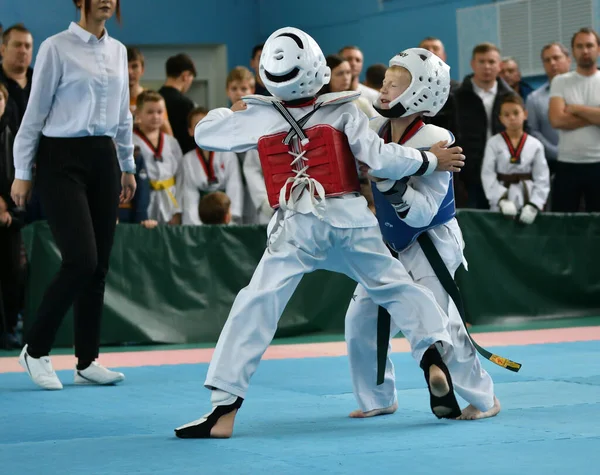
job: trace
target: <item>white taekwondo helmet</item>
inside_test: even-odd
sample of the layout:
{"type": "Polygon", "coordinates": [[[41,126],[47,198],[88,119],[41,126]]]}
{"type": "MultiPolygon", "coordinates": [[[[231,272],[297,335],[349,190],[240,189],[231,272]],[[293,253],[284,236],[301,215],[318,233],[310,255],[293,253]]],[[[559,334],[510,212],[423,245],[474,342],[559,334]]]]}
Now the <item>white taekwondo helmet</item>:
{"type": "Polygon", "coordinates": [[[259,65],[259,74],[267,90],[275,97],[284,101],[290,101],[315,96],[322,86],[329,83],[331,74],[330,68],[326,64],[324,56],[320,47],[312,37],[303,31],[293,27],[284,27],[271,34],[264,44],[259,65]]]}
{"type": "Polygon", "coordinates": [[[382,109],[379,97],[373,106],[382,116],[398,118],[418,113],[431,117],[436,115],[442,109],[448,98],[450,90],[450,67],[436,55],[422,48],[410,48],[394,56],[389,62],[389,66],[400,66],[408,70],[412,77],[409,87],[397,98],[389,104],[389,109],[382,109]]]}

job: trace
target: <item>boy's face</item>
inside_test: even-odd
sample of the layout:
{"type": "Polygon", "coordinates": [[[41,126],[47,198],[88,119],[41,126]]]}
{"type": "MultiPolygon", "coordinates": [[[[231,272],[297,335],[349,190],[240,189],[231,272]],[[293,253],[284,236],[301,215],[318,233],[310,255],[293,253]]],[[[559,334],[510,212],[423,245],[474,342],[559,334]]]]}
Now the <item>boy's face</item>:
{"type": "Polygon", "coordinates": [[[190,127],[188,130],[189,135],[194,138],[194,133],[196,125],[205,117],[206,117],[206,114],[202,114],[200,113],[193,116],[192,115],[190,127]]]}
{"type": "Polygon", "coordinates": [[[402,67],[401,69],[389,69],[386,71],[382,87],[380,91],[380,101],[382,109],[389,109],[390,103],[404,93],[410,85],[412,78],[410,72],[402,67]]]}
{"type": "Polygon", "coordinates": [[[140,126],[146,129],[153,130],[158,130],[163,126],[164,122],[165,105],[163,100],[156,102],[146,102],[141,109],[136,110],[136,118],[140,126]]]}
{"type": "Polygon", "coordinates": [[[247,95],[254,94],[255,88],[253,84],[249,81],[245,81],[235,80],[230,83],[227,87],[226,92],[228,97],[232,104],[234,104],[239,101],[242,97],[247,95]]]}
{"type": "Polygon", "coordinates": [[[514,131],[522,130],[524,122],[527,118],[527,113],[520,105],[512,103],[506,103],[501,106],[500,115],[500,119],[501,123],[505,126],[507,130],[514,131]]]}
{"type": "Polygon", "coordinates": [[[491,82],[496,80],[500,72],[500,54],[496,51],[492,50],[485,53],[477,53],[471,61],[471,66],[473,70],[475,79],[484,82],[491,82]]]}
{"type": "Polygon", "coordinates": [[[140,60],[135,60],[128,63],[129,85],[131,87],[137,85],[144,73],[144,66],[140,60]]]}

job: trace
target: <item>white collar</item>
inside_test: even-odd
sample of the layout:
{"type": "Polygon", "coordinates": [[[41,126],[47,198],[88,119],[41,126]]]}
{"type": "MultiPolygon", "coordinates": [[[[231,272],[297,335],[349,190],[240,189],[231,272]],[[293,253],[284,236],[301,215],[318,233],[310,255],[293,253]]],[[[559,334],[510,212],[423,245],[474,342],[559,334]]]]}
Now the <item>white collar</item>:
{"type": "Polygon", "coordinates": [[[87,43],[98,43],[105,40],[108,36],[108,33],[105,27],[102,37],[98,38],[94,35],[80,26],[77,22],[71,22],[69,26],[69,31],[74,34],[87,43]]]}
{"type": "Polygon", "coordinates": [[[493,87],[488,90],[486,90],[480,87],[473,81],[472,80],[472,84],[474,91],[478,94],[483,94],[481,93],[487,94],[491,94],[496,95],[497,93],[498,85],[498,81],[495,81],[493,87]]]}

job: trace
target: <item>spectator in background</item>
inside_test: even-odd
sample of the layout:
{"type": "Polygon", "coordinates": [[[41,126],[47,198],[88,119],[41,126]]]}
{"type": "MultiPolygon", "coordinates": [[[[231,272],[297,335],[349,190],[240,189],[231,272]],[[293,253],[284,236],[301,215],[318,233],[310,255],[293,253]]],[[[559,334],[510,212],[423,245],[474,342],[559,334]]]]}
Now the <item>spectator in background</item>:
{"type": "MultiPolygon", "coordinates": [[[[419,43],[419,47],[427,50],[433,53],[445,62],[447,63],[447,56],[443,42],[438,38],[429,36],[425,38],[419,43]]],[[[450,92],[453,93],[460,86],[460,82],[459,82],[451,78],[450,83],[450,92]]]]}
{"type": "Polygon", "coordinates": [[[178,141],[173,137],[162,132],[165,106],[163,97],[157,92],[150,90],[146,90],[138,96],[136,108],[137,123],[133,135],[133,144],[138,147],[143,158],[151,189],[150,193],[148,211],[148,219],[164,224],[176,225],[181,223],[180,188],[183,180],[180,174],[181,170],[182,154],[178,141]]]}
{"type": "Polygon", "coordinates": [[[559,129],[559,148],[552,201],[554,211],[563,212],[578,212],[582,197],[585,202],[585,210],[589,212],[600,212],[600,73],[597,66],[600,38],[592,28],[581,28],[572,38],[571,46],[576,64],[576,70],[556,76],[551,82],[549,116],[552,126],[559,129]]]}
{"type": "MultiPolygon", "coordinates": [[[[351,68],[349,62],[343,57],[339,55],[328,55],[325,62],[331,71],[330,83],[323,86],[319,94],[333,93],[351,90],[354,73],[351,68]]],[[[374,200],[369,177],[363,172],[359,172],[361,193],[367,201],[370,210],[374,213],[375,209],[374,200]]],[[[372,118],[379,115],[368,100],[362,95],[352,102],[368,117],[372,118]]]]}
{"type": "Polygon", "coordinates": [[[381,63],[377,63],[368,67],[366,73],[366,79],[364,84],[368,87],[379,92],[383,84],[383,82],[387,69],[386,65],[381,63]]]}
{"type": "Polygon", "coordinates": [[[528,124],[531,135],[541,141],[544,146],[545,154],[552,175],[555,170],[558,153],[558,144],[559,138],[557,129],[553,128],[548,117],[550,97],[550,83],[556,75],[567,73],[570,68],[571,61],[568,49],[563,45],[559,43],[550,43],[542,48],[541,57],[544,68],[548,78],[547,82],[529,94],[526,105],[528,113],[528,124]]]}
{"type": "Polygon", "coordinates": [[[254,72],[255,86],[255,94],[267,96],[271,95],[265,87],[260,76],[259,71],[259,67],[260,59],[262,52],[264,44],[258,44],[253,47],[252,52],[250,63],[250,66],[254,72]]]}
{"type": "Polygon", "coordinates": [[[0,82],[4,84],[8,90],[9,98],[6,112],[11,130],[16,134],[26,109],[30,94],[33,71],[31,67],[33,47],[33,37],[27,28],[20,23],[7,28],[2,35],[2,44],[0,48],[3,60],[0,66],[0,82]]]}
{"type": "Polygon", "coordinates": [[[158,91],[163,97],[165,101],[167,115],[169,119],[173,133],[179,144],[183,153],[185,153],[195,148],[195,143],[192,137],[188,135],[187,119],[190,112],[195,106],[194,102],[189,98],[184,95],[190,88],[194,79],[197,75],[196,69],[193,61],[187,54],[179,54],[168,58],[166,65],[166,72],[167,78],[165,84],[158,91]]]}
{"type": "Polygon", "coordinates": [[[140,84],[140,81],[144,74],[145,68],[145,62],[143,54],[138,48],[132,47],[127,47],[128,70],[129,84],[130,109],[133,115],[135,113],[137,97],[145,90],[140,84]]]}
{"type": "MultiPolygon", "coordinates": [[[[26,109],[29,99],[33,70],[30,66],[32,61],[33,39],[31,33],[20,23],[5,30],[2,36],[2,44],[0,50],[5,56],[0,68],[0,82],[6,86],[9,94],[9,100],[5,114],[12,131],[16,135],[26,109]]],[[[25,222],[29,223],[45,219],[41,204],[38,190],[34,180],[33,190],[29,201],[26,206],[25,222]]],[[[35,177],[35,163],[33,173],[35,177]]]]}
{"type": "Polygon", "coordinates": [[[130,202],[119,204],[118,221],[120,223],[140,224],[147,229],[155,228],[159,223],[155,220],[148,219],[148,210],[150,199],[150,183],[144,159],[139,146],[134,146],[134,158],[136,166],[136,171],[135,176],[137,187],[136,192],[133,198],[130,202]]]}
{"type": "MultiPolygon", "coordinates": [[[[135,113],[137,98],[145,89],[140,85],[140,81],[143,76],[145,67],[144,58],[143,54],[138,48],[132,47],[128,47],[127,50],[128,66],[130,101],[130,109],[134,117],[134,123],[135,121],[135,113]]],[[[167,111],[165,109],[165,118],[162,129],[163,132],[173,136],[173,132],[168,117],[167,111]]]]}
{"type": "MultiPolygon", "coordinates": [[[[236,154],[241,171],[241,185],[243,189],[243,201],[242,224],[268,224],[274,212],[269,203],[258,151],[256,149],[237,153],[236,154]]],[[[259,86],[256,80],[260,79],[260,75],[254,75],[246,68],[239,66],[229,72],[226,82],[226,91],[231,104],[235,104],[246,94],[252,94],[255,88],[259,86]]],[[[236,215],[238,199],[238,194],[228,189],[224,189],[232,201],[232,219],[235,224],[240,222],[236,215]]],[[[256,53],[255,58],[256,62],[254,66],[258,72],[258,63],[260,59],[260,53],[256,53]]],[[[260,95],[271,95],[268,93],[260,95]]]]}
{"type": "Polygon", "coordinates": [[[378,91],[364,85],[360,83],[359,79],[363,68],[364,63],[363,54],[357,46],[345,46],[339,51],[338,55],[345,59],[350,66],[351,74],[351,84],[349,90],[361,92],[361,97],[365,98],[371,106],[377,99],[379,94],[378,91]]]}
{"type": "Polygon", "coordinates": [[[238,66],[229,72],[226,82],[226,93],[232,105],[239,101],[245,96],[255,94],[255,88],[256,86],[255,77],[250,70],[243,66],[238,66]]]}
{"type": "Polygon", "coordinates": [[[226,225],[230,224],[232,217],[231,208],[231,202],[228,196],[224,193],[220,191],[215,191],[204,196],[199,203],[198,213],[202,222],[207,225],[226,225]]]}
{"type": "MultiPolygon", "coordinates": [[[[241,193],[234,191],[231,188],[223,190],[228,194],[232,201],[232,206],[233,222],[236,224],[256,224],[261,218],[260,212],[257,208],[255,201],[255,197],[251,197],[251,191],[249,181],[245,178],[244,165],[247,161],[258,160],[258,150],[248,150],[250,151],[234,153],[237,158],[240,171],[241,183],[241,193]],[[239,206],[242,205],[242,215],[239,214],[239,206]]],[[[253,75],[252,72],[243,66],[238,66],[230,71],[226,79],[226,93],[229,100],[232,105],[241,100],[243,96],[255,93],[256,79],[260,75],[253,75]]],[[[234,186],[235,180],[229,180],[230,186],[234,186]]],[[[231,166],[228,174],[232,173],[231,166]]],[[[264,185],[264,179],[262,181],[264,185]]]]}
{"type": "Polygon", "coordinates": [[[506,95],[515,94],[505,81],[499,77],[500,69],[500,53],[497,47],[490,43],[482,43],[473,48],[471,64],[473,74],[466,76],[455,94],[457,113],[457,143],[463,148],[463,152],[468,158],[465,162],[465,166],[459,174],[454,175],[460,179],[456,182],[457,189],[457,204],[470,208],[483,209],[488,209],[489,205],[481,183],[481,169],[486,143],[491,136],[503,131],[504,127],[499,119],[500,105],[506,95]],[[466,192],[466,197],[460,199],[458,195],[466,192]]]}
{"type": "MultiPolygon", "coordinates": [[[[319,94],[332,93],[348,91],[352,91],[352,82],[354,79],[354,73],[348,60],[339,55],[327,55],[326,62],[331,71],[331,78],[329,84],[324,85],[319,94]]],[[[370,101],[365,97],[361,96],[353,101],[361,111],[371,118],[378,116],[370,101]]]]}
{"type": "Polygon", "coordinates": [[[21,281],[21,264],[20,260],[21,238],[20,230],[23,224],[22,214],[16,207],[10,195],[11,186],[14,178],[13,149],[14,134],[9,125],[5,111],[9,96],[6,87],[0,82],[0,349],[16,349],[21,347],[15,332],[17,326],[22,294],[21,281]]]}
{"type": "MultiPolygon", "coordinates": [[[[424,122],[438,126],[450,131],[456,136],[458,135],[457,128],[457,115],[455,97],[456,90],[461,84],[457,81],[450,78],[450,93],[444,107],[433,117],[423,117],[424,122]]],[[[419,43],[419,47],[427,50],[431,52],[447,63],[447,57],[443,43],[440,39],[433,37],[426,37],[419,43]]],[[[455,184],[457,178],[455,173],[455,184]]]]}
{"type": "Polygon", "coordinates": [[[500,75],[513,90],[522,97],[525,102],[528,96],[533,90],[533,89],[529,84],[522,80],[520,68],[518,63],[513,57],[506,57],[502,59],[500,75]]]}
{"type": "MultiPolygon", "coordinates": [[[[183,181],[177,185],[181,187],[180,191],[182,215],[182,225],[199,225],[205,223],[198,215],[198,206],[202,197],[216,191],[224,191],[230,199],[231,215],[230,220],[234,220],[236,224],[242,224],[242,216],[245,198],[238,158],[234,152],[220,152],[206,151],[197,147],[183,156],[181,176],[183,181]]],[[[189,133],[193,137],[196,124],[208,114],[208,110],[199,107],[192,110],[189,116],[189,133]]],[[[244,67],[250,77],[253,81],[253,75],[244,67]]],[[[236,68],[233,72],[235,78],[236,68]]]]}
{"type": "Polygon", "coordinates": [[[490,138],[486,146],[481,175],[484,189],[492,211],[499,211],[507,217],[514,218],[519,214],[519,221],[525,224],[532,224],[538,213],[544,209],[549,194],[550,186],[549,172],[542,143],[536,138],[525,133],[524,126],[527,115],[523,101],[519,95],[506,95],[503,100],[500,109],[500,120],[505,127],[505,131],[490,138]]]}

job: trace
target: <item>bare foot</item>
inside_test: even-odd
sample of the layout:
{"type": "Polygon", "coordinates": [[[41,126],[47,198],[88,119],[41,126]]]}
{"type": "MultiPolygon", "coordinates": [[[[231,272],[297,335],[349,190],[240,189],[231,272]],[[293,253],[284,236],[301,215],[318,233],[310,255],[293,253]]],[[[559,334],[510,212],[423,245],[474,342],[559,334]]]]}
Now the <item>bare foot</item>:
{"type": "Polygon", "coordinates": [[[457,420],[475,420],[488,418],[496,416],[501,410],[501,406],[499,401],[494,395],[494,404],[492,408],[485,412],[479,410],[472,405],[467,406],[462,412],[461,416],[458,417],[457,420]]]}
{"type": "MultiPolygon", "coordinates": [[[[429,370],[429,384],[432,394],[436,397],[441,397],[445,396],[449,393],[450,389],[445,373],[436,365],[432,365],[429,370]]],[[[440,406],[432,407],[433,412],[440,417],[444,417],[452,412],[451,408],[440,406]]]]}
{"type": "Polygon", "coordinates": [[[233,411],[220,417],[212,428],[210,432],[210,438],[229,438],[232,436],[235,417],[237,413],[237,409],[233,411]]]}
{"type": "Polygon", "coordinates": [[[376,409],[365,412],[359,409],[352,412],[349,415],[350,418],[367,418],[382,415],[386,415],[395,413],[398,407],[397,401],[391,406],[385,407],[387,408],[376,409]]]}

